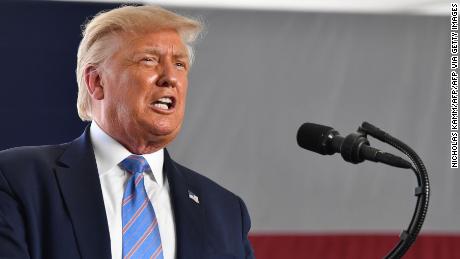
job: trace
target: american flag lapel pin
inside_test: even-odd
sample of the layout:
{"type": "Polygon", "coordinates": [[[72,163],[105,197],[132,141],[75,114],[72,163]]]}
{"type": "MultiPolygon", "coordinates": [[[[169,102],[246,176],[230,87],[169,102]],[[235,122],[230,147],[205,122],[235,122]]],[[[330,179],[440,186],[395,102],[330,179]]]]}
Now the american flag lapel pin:
{"type": "Polygon", "coordinates": [[[188,194],[189,198],[193,200],[194,202],[198,204],[200,203],[199,201],[199,197],[192,192],[193,191],[188,190],[188,194]]]}

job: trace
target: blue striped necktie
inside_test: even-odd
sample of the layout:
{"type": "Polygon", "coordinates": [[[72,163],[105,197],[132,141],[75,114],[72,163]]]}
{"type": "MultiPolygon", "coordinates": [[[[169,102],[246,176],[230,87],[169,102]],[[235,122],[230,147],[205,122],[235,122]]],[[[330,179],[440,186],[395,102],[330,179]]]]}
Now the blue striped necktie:
{"type": "Polygon", "coordinates": [[[122,253],[124,259],[131,258],[156,258],[163,259],[163,252],[157,219],[152,205],[145,190],[143,172],[150,170],[148,163],[143,156],[131,155],[125,159],[120,163],[120,167],[131,174],[126,186],[123,197],[122,208],[122,222],[123,244],[122,253]]]}

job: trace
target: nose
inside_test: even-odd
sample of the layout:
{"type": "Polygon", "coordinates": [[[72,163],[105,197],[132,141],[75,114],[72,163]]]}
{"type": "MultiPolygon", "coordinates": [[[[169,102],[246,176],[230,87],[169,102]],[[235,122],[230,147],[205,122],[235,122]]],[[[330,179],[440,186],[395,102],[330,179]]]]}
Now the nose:
{"type": "Polygon", "coordinates": [[[177,83],[177,76],[175,72],[176,72],[173,64],[167,63],[169,64],[162,64],[161,69],[159,77],[156,83],[158,87],[176,87],[177,83]]]}

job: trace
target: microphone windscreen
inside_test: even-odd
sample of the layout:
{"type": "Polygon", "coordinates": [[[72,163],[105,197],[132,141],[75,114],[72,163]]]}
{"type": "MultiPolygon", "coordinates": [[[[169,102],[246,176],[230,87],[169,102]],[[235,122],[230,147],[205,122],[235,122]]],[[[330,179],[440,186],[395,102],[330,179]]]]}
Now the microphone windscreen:
{"type": "Polygon", "coordinates": [[[297,135],[297,142],[299,146],[305,149],[324,155],[329,154],[328,150],[326,146],[328,136],[334,129],[330,127],[322,125],[311,123],[304,123],[299,129],[297,135]]]}

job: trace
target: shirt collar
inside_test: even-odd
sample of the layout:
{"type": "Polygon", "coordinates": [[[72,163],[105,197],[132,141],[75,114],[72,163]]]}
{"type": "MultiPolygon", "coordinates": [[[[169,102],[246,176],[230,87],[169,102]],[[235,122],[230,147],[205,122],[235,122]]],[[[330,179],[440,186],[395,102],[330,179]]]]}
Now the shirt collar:
{"type": "MultiPolygon", "coordinates": [[[[99,175],[103,175],[109,172],[113,167],[118,166],[118,164],[132,153],[100,128],[93,120],[90,127],[90,136],[94,152],[99,175]]],[[[164,149],[161,149],[153,153],[143,155],[149,164],[156,182],[160,185],[163,185],[164,178],[163,173],[164,149]]]]}

